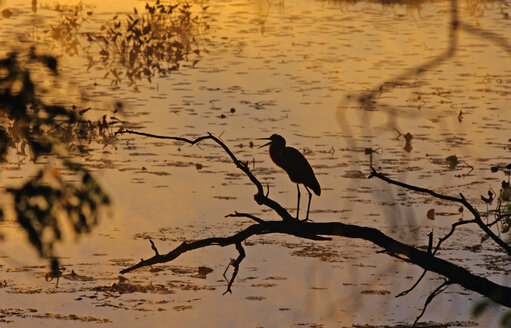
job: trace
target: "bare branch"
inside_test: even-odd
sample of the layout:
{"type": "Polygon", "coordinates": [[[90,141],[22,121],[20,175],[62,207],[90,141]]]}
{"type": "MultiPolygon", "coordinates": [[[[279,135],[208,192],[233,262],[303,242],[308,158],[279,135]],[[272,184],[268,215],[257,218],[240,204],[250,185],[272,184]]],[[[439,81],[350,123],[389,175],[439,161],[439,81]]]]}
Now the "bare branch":
{"type": "MultiPolygon", "coordinates": [[[[427,270],[424,270],[423,272],[416,282],[408,289],[400,293],[395,296],[396,298],[404,296],[411,292],[420,282],[423,279],[427,272],[427,270]]],[[[433,233],[434,232],[430,232],[428,236],[428,243],[427,252],[428,254],[432,254],[433,233]]]]}
{"type": "Polygon", "coordinates": [[[375,177],[388,183],[396,185],[402,187],[406,189],[428,194],[436,198],[454,202],[462,203],[462,199],[460,198],[439,194],[429,189],[415,186],[404,183],[390,178],[381,173],[377,172],[374,168],[371,167],[371,172],[369,178],[375,177]]]}
{"type": "Polygon", "coordinates": [[[435,255],[440,248],[441,244],[451,236],[454,232],[457,226],[474,223],[477,221],[473,220],[466,220],[464,221],[460,221],[456,222],[451,225],[451,229],[444,237],[440,238],[432,254],[435,255]]]}
{"type": "Polygon", "coordinates": [[[433,236],[433,231],[431,231],[428,236],[428,246],[427,251],[428,253],[432,253],[433,236]]]}
{"type": "Polygon", "coordinates": [[[474,275],[467,270],[432,254],[402,243],[393,239],[374,228],[345,224],[338,222],[319,223],[290,221],[268,221],[264,223],[254,224],[231,236],[208,238],[188,243],[183,243],[165,255],[156,255],[149,259],[141,261],[137,264],[121,271],[122,274],[145,266],[172,261],[186,252],[196,249],[214,245],[223,246],[240,244],[251,236],[276,233],[292,235],[302,238],[313,236],[336,236],[368,240],[374,244],[383,248],[389,255],[394,256],[402,260],[419,266],[428,271],[434,272],[443,276],[449,281],[487,297],[504,306],[511,307],[511,288],[494,283],[485,278],[474,275]]]}
{"type": "Polygon", "coordinates": [[[150,240],[151,247],[155,252],[156,255],[159,256],[159,253],[153,241],[150,239],[149,242],[150,240]]]}
{"type": "MultiPolygon", "coordinates": [[[[451,236],[454,232],[457,226],[471,223],[475,223],[475,220],[470,220],[468,221],[459,221],[452,224],[451,229],[448,234],[447,233],[444,237],[440,238],[434,250],[432,252],[432,242],[433,236],[432,231],[428,236],[428,247],[427,251],[429,254],[436,255],[437,252],[440,248],[441,244],[451,236]]],[[[396,297],[400,297],[406,295],[414,289],[420,282],[425,276],[428,270],[424,270],[420,277],[418,279],[414,284],[413,286],[406,290],[398,294],[396,297]]]]}
{"type": "Polygon", "coordinates": [[[500,221],[505,218],[511,217],[511,214],[509,213],[504,213],[506,214],[502,214],[498,215],[498,216],[494,221],[487,224],[485,225],[488,227],[490,227],[494,225],[500,221]]]}
{"type": "Polygon", "coordinates": [[[253,175],[248,166],[247,163],[238,160],[232,152],[221,140],[209,133],[208,135],[199,137],[193,140],[181,137],[164,136],[128,130],[117,131],[116,134],[134,134],[154,138],[181,141],[194,145],[206,139],[210,139],[220,145],[239,169],[244,172],[251,181],[257,187],[257,192],[254,196],[254,200],[260,205],[264,205],[275,211],[283,220],[290,221],[296,221],[296,218],[292,217],[289,212],[278,203],[268,197],[268,194],[264,194],[263,186],[257,178],[253,175]]]}
{"type": "Polygon", "coordinates": [[[508,253],[508,255],[511,255],[511,247],[494,233],[484,222],[481,217],[478,211],[467,201],[466,200],[464,196],[460,192],[460,196],[462,200],[462,204],[473,214],[476,224],[492,239],[508,253]]]}
{"type": "MultiPolygon", "coordinates": [[[[239,254],[239,255],[236,259],[231,261],[230,265],[232,265],[234,269],[231,278],[228,282],[228,285],[226,290],[223,294],[224,296],[227,292],[232,294],[232,290],[231,288],[237,275],[239,270],[239,266],[243,259],[245,258],[246,254],[242,245],[239,241],[237,244],[236,242],[236,249],[238,250],[239,254]]],[[[225,279],[225,274],[224,277],[225,279]]]]}
{"type": "MultiPolygon", "coordinates": [[[[426,301],[423,312],[434,297],[444,290],[448,284],[456,283],[465,288],[476,292],[504,306],[511,307],[511,288],[493,283],[485,278],[474,275],[467,270],[452,263],[435,256],[443,241],[451,236],[457,226],[464,224],[475,223],[481,226],[484,231],[489,231],[488,235],[509,252],[509,247],[501,240],[483,223],[479,214],[466,200],[461,193],[459,198],[440,194],[428,189],[414,186],[391,179],[372,169],[371,177],[376,177],[389,183],[397,185],[410,190],[426,193],[436,198],[461,203],[474,215],[474,220],[452,223],[451,231],[438,242],[432,252],[432,236],[430,236],[428,250],[425,252],[411,246],[399,242],[384,234],[379,229],[345,224],[338,222],[317,223],[295,220],[281,205],[267,197],[260,182],[249,170],[247,163],[241,162],[220,139],[210,134],[198,138],[194,140],[178,137],[167,137],[125,130],[120,133],[131,133],[156,138],[183,141],[193,145],[203,140],[210,139],[220,145],[239,169],[244,172],[256,187],[258,192],[253,196],[257,203],[269,207],[281,216],[282,221],[265,221],[251,214],[235,212],[227,217],[247,217],[257,222],[232,236],[224,237],[214,237],[183,243],[168,253],[163,255],[159,254],[154,243],[150,244],[156,255],[146,260],[141,259],[139,263],[120,271],[126,273],[145,266],[172,261],[184,253],[209,246],[222,246],[235,245],[239,253],[238,258],[230,263],[234,269],[233,275],[229,281],[226,293],[231,292],[232,286],[239,270],[239,265],[246,255],[241,243],[252,236],[276,233],[280,233],[313,240],[331,240],[330,236],[336,236],[361,239],[367,240],[380,247],[389,255],[421,267],[425,270],[423,276],[428,271],[434,272],[445,277],[447,281],[434,291],[426,301]]],[[[421,280],[422,276],[418,281],[411,289],[421,280]]],[[[421,314],[416,321],[423,315],[421,314]]]]}
{"type": "Polygon", "coordinates": [[[415,327],[418,322],[419,319],[423,316],[425,312],[427,307],[435,297],[443,292],[443,291],[452,283],[447,280],[446,280],[430,294],[426,300],[423,308],[421,312],[414,322],[412,326],[413,327],[415,327]]]}
{"type": "Polygon", "coordinates": [[[229,214],[225,216],[226,218],[229,217],[245,217],[253,220],[259,223],[263,223],[266,222],[266,221],[255,216],[251,214],[247,213],[242,213],[235,211],[235,213],[233,214],[229,214]]]}
{"type": "Polygon", "coordinates": [[[439,194],[429,189],[415,186],[404,183],[390,178],[378,172],[371,166],[371,173],[369,176],[369,178],[375,177],[388,183],[396,185],[402,187],[406,189],[428,194],[436,198],[448,201],[460,203],[471,212],[474,217],[473,220],[464,221],[459,224],[475,223],[493,240],[511,256],[511,247],[505,242],[501,239],[485,224],[480,215],[478,211],[466,200],[464,196],[460,192],[460,198],[456,197],[439,194]]]}
{"type": "Polygon", "coordinates": [[[412,291],[420,282],[424,277],[428,271],[426,270],[424,270],[420,277],[417,280],[410,288],[400,293],[395,296],[397,299],[397,297],[401,297],[406,295],[412,291]]]}
{"type": "Polygon", "coordinates": [[[188,242],[183,242],[173,250],[166,254],[162,255],[156,255],[146,260],[142,260],[135,265],[120,271],[121,275],[139,268],[156,264],[169,262],[175,259],[185,253],[196,249],[214,245],[223,247],[229,245],[239,243],[253,235],[261,234],[263,229],[264,225],[260,224],[256,224],[250,226],[242,231],[229,237],[215,237],[203,239],[187,243],[188,242]]]}

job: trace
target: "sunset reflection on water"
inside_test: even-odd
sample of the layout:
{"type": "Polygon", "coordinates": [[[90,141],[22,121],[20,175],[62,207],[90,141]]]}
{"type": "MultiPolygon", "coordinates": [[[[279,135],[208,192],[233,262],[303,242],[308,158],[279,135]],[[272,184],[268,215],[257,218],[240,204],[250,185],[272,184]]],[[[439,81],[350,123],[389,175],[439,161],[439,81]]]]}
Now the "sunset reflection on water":
{"type": "MultiPolygon", "coordinates": [[[[34,41],[38,50],[58,55],[62,77],[45,97],[92,110],[85,114],[92,120],[111,114],[117,101],[123,102],[123,115],[119,116],[126,126],[153,134],[193,137],[212,133],[223,140],[240,159],[249,162],[254,173],[269,188],[271,196],[295,214],[296,188],[254,139],[280,133],[290,145],[306,153],[324,192],[312,201],[311,218],[315,221],[337,221],[375,227],[403,242],[425,246],[430,230],[441,235],[459,218],[457,206],[436,202],[424,195],[412,194],[366,177],[370,168],[363,148],[380,149],[373,159],[375,166],[399,179],[449,194],[462,193],[484,211],[480,195],[499,188],[503,175],[490,172],[490,165],[509,163],[509,102],[511,75],[508,32],[511,28],[509,2],[459,1],[459,18],[470,25],[500,36],[506,45],[458,30],[456,54],[425,72],[395,81],[395,77],[444,53],[449,46],[450,2],[260,1],[213,1],[191,4],[210,28],[197,35],[199,54],[186,56],[176,71],[140,79],[134,87],[124,78],[114,84],[102,65],[87,68],[89,57],[99,59],[101,49],[89,45],[85,32],[95,32],[117,14],[144,13],[145,2],[91,1],[83,3],[84,20],[76,36],[83,46],[72,56],[49,34],[49,27],[73,10],[57,11],[53,2],[39,2],[36,14],[26,2],[4,1],[0,10],[10,9],[12,16],[0,19],[1,54],[30,47],[34,41]],[[451,169],[445,159],[452,154],[475,169],[469,176],[463,162],[451,169]],[[368,109],[359,99],[376,89],[368,109]],[[440,214],[433,222],[425,216],[432,207],[440,214]],[[406,134],[412,136],[407,149],[406,134]]],[[[379,253],[368,243],[340,238],[329,242],[311,242],[280,235],[253,238],[247,242],[247,253],[231,295],[222,296],[226,285],[222,272],[236,252],[235,248],[209,248],[189,253],[172,262],[124,275],[134,286],[161,286],[133,293],[109,293],[97,288],[118,283],[118,271],[154,254],[147,239],[152,238],[162,254],[184,241],[234,233],[249,224],[246,220],[224,217],[238,210],[270,219],[278,218],[253,202],[254,187],[219,147],[208,141],[196,146],[124,134],[108,144],[91,141],[88,153],[78,159],[90,168],[110,194],[114,205],[96,229],[75,243],[72,237],[57,247],[66,271],[93,278],[88,281],[61,278],[58,289],[44,278],[47,262],[38,259],[13,221],[2,223],[5,240],[0,254],[5,281],[1,307],[21,309],[6,318],[23,327],[41,323],[68,327],[79,321],[36,317],[34,313],[70,314],[112,321],[115,326],[145,324],[195,327],[240,326],[286,327],[292,325],[323,326],[379,325],[413,321],[439,277],[430,274],[413,296],[393,297],[413,284],[422,271],[379,253]],[[199,265],[214,269],[204,280],[195,273],[199,265]]],[[[479,296],[454,287],[433,302],[423,319],[440,322],[471,321],[470,308],[479,296]]],[[[468,250],[454,248],[455,243],[480,244],[480,235],[464,227],[441,255],[500,282],[506,282],[508,266],[503,262],[501,271],[487,268],[468,250]]],[[[18,184],[38,168],[29,158],[11,153],[10,162],[0,176],[3,187],[18,184]]],[[[492,313],[482,318],[482,326],[492,326],[492,313]]],[[[491,245],[483,250],[486,257],[497,256],[491,245]]],[[[51,159],[39,165],[57,165],[51,159]]],[[[119,62],[105,69],[122,68],[119,62]]]]}

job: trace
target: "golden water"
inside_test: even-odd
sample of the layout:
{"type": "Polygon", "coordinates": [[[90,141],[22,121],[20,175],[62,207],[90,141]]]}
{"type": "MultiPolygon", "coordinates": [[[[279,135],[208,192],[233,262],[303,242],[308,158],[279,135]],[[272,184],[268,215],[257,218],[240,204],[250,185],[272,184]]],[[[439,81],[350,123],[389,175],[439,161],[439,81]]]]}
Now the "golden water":
{"type": "MultiPolygon", "coordinates": [[[[458,30],[456,53],[419,75],[411,75],[396,81],[402,74],[443,54],[448,49],[451,3],[441,1],[383,5],[377,2],[325,1],[280,1],[211,0],[205,19],[211,27],[200,35],[201,58],[194,66],[188,61],[169,76],[137,81],[138,91],[122,82],[117,88],[101,69],[87,70],[84,51],[71,57],[46,31],[62,14],[55,10],[56,2],[39,2],[36,14],[26,1],[2,1],[0,10],[10,8],[12,16],[0,19],[0,40],[2,55],[10,49],[26,49],[35,42],[40,50],[59,55],[63,80],[51,96],[72,103],[85,93],[84,107],[92,106],[91,117],[110,111],[117,100],[125,103],[125,120],[142,131],[166,135],[194,137],[210,132],[221,137],[240,159],[254,163],[253,171],[270,189],[270,195],[294,213],[297,189],[270,160],[266,150],[248,146],[252,140],[279,132],[292,147],[305,150],[324,192],[312,200],[311,218],[316,221],[339,221],[375,227],[395,238],[413,245],[425,245],[432,228],[438,238],[459,218],[458,207],[365,178],[369,171],[364,148],[382,148],[374,158],[375,167],[404,181],[454,195],[462,192],[483,212],[485,208],[479,199],[490,187],[498,191],[503,175],[489,172],[490,165],[510,163],[510,149],[511,41],[508,37],[511,26],[509,2],[463,1],[458,3],[460,20],[499,39],[458,30]],[[475,168],[469,176],[465,164],[451,170],[444,159],[453,154],[475,168]],[[355,99],[376,89],[373,107],[368,109],[355,99]],[[431,207],[442,214],[434,221],[426,219],[426,213],[431,207]],[[404,134],[412,133],[411,149],[405,146],[404,134]]],[[[171,263],[125,275],[134,285],[166,285],[166,289],[123,294],[109,293],[92,289],[117,282],[118,271],[153,253],[146,238],[153,238],[162,254],[186,240],[233,233],[250,224],[244,220],[223,217],[235,211],[250,212],[268,219],[277,217],[259,208],[253,201],[254,187],[235,167],[219,147],[207,142],[198,147],[122,134],[113,145],[92,144],[90,155],[83,158],[111,195],[115,205],[91,235],[59,245],[58,252],[67,271],[90,277],[91,281],[60,280],[58,289],[44,278],[46,262],[38,259],[12,221],[3,224],[1,271],[7,285],[1,289],[0,309],[18,309],[23,314],[6,316],[18,326],[50,325],[56,326],[82,325],[81,321],[57,319],[56,314],[111,320],[114,326],[259,327],[380,325],[413,322],[428,294],[441,282],[431,273],[411,295],[395,299],[395,295],[413,284],[422,271],[385,255],[366,242],[340,239],[329,242],[311,242],[278,235],[251,239],[231,295],[222,296],[226,283],[221,275],[236,251],[233,247],[204,249],[187,254],[171,263]],[[215,269],[204,280],[195,276],[199,265],[215,269]],[[36,317],[47,312],[51,318],[36,317]]],[[[480,235],[471,228],[460,229],[440,255],[496,282],[506,283],[509,269],[506,259],[498,261],[499,270],[484,265],[484,260],[502,256],[488,240],[477,254],[461,247],[480,244],[480,235]]],[[[423,319],[438,322],[470,321],[470,307],[481,297],[452,286],[432,303],[423,319]]],[[[143,12],[144,1],[84,1],[84,10],[93,12],[81,28],[90,32],[117,14],[130,13],[134,7],[143,12]]],[[[0,175],[2,187],[20,183],[37,168],[23,157],[19,171],[14,161],[0,175]]],[[[500,309],[480,319],[481,327],[494,325],[500,309]]]]}

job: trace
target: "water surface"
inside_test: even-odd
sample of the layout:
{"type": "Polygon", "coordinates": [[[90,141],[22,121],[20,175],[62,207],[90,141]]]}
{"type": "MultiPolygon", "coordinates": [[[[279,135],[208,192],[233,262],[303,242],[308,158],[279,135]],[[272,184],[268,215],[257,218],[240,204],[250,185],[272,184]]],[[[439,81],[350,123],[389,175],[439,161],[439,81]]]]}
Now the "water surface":
{"type": "MultiPolygon", "coordinates": [[[[81,8],[56,8],[56,2],[38,2],[36,12],[24,1],[3,1],[1,10],[8,8],[13,15],[0,21],[2,56],[9,49],[26,49],[32,45],[59,56],[63,78],[47,97],[92,108],[89,118],[111,113],[117,101],[124,102],[124,119],[130,127],[152,133],[193,138],[210,132],[221,137],[240,159],[252,162],[254,174],[269,187],[270,195],[294,213],[297,189],[273,163],[255,139],[277,133],[285,136],[290,145],[304,152],[314,169],[324,192],[312,200],[311,217],[314,221],[337,221],[375,227],[396,239],[417,246],[426,244],[429,231],[441,237],[460,216],[458,207],[367,178],[370,161],[363,148],[379,149],[373,160],[378,169],[404,181],[456,196],[460,191],[482,211],[486,210],[479,196],[491,188],[497,192],[504,174],[490,172],[490,165],[509,163],[509,104],[511,73],[508,32],[511,28],[509,2],[458,2],[461,21],[501,37],[496,40],[459,30],[455,55],[442,58],[449,45],[451,3],[442,1],[387,4],[375,2],[214,0],[194,6],[206,25],[195,31],[199,55],[193,53],[169,74],[136,80],[134,84],[105,75],[113,66],[96,64],[88,69],[89,57],[100,58],[96,47],[87,48],[85,32],[94,32],[114,17],[144,11],[145,2],[83,2],[81,8]],[[83,46],[72,52],[51,36],[49,29],[71,13],[84,20],[76,36],[83,46]],[[438,63],[421,74],[396,80],[402,73],[438,57],[438,63]],[[377,89],[370,107],[356,99],[377,89]],[[451,169],[445,159],[453,154],[465,162],[451,169]],[[438,214],[433,222],[425,213],[433,207],[438,214]],[[404,136],[408,133],[414,137],[407,143],[404,136]]],[[[62,243],[57,250],[68,276],[60,279],[58,288],[43,278],[49,269],[24,242],[25,238],[13,222],[3,222],[2,271],[5,283],[0,307],[6,312],[4,319],[20,326],[100,324],[205,327],[225,326],[250,327],[348,327],[354,325],[392,325],[414,321],[428,295],[442,280],[431,273],[412,294],[401,298],[393,297],[413,284],[422,270],[375,252],[379,249],[363,241],[341,239],[325,242],[313,242],[280,235],[251,238],[232,295],[222,295],[227,285],[222,274],[236,251],[233,247],[200,249],[170,263],[128,273],[124,290],[115,288],[120,270],[154,254],[147,239],[152,238],[162,253],[186,240],[231,234],[251,224],[245,220],[224,217],[235,211],[249,212],[269,220],[278,218],[252,201],[256,190],[219,147],[207,141],[198,147],[124,134],[111,144],[91,142],[88,154],[81,159],[94,172],[113,199],[114,206],[91,235],[62,243]],[[215,270],[204,278],[196,274],[200,265],[215,270]]],[[[469,247],[481,244],[478,230],[469,227],[460,229],[439,255],[499,283],[508,283],[508,265],[496,246],[487,240],[477,252],[469,247]]],[[[434,300],[422,320],[472,326],[470,309],[480,296],[454,286],[434,300]]],[[[28,157],[14,158],[1,175],[2,186],[18,185],[38,167],[28,157]]],[[[484,328],[495,324],[500,308],[476,321],[484,328]]]]}

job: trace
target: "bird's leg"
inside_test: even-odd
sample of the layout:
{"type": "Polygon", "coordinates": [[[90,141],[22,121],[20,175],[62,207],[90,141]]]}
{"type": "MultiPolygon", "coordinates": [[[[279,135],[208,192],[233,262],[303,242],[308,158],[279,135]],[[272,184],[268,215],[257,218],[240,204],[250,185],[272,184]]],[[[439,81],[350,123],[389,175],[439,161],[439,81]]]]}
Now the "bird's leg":
{"type": "Polygon", "coordinates": [[[306,218],[305,221],[309,220],[308,219],[310,206],[311,202],[312,194],[309,189],[308,189],[306,185],[305,187],[309,195],[308,205],[307,210],[306,218]]]}
{"type": "Polygon", "coordinates": [[[299,217],[299,208],[301,195],[299,185],[297,182],[296,186],[297,184],[298,197],[296,214],[297,214],[296,218],[298,221],[299,217]]]}

